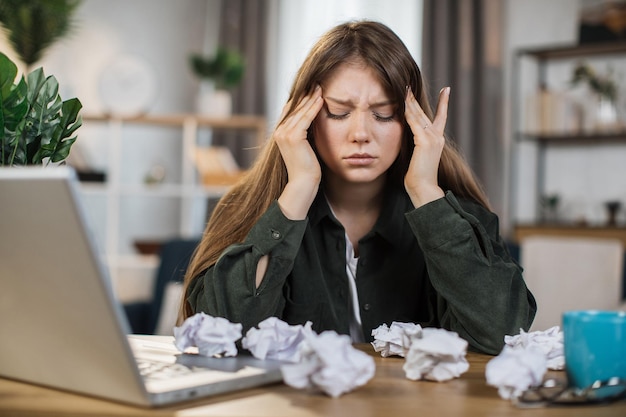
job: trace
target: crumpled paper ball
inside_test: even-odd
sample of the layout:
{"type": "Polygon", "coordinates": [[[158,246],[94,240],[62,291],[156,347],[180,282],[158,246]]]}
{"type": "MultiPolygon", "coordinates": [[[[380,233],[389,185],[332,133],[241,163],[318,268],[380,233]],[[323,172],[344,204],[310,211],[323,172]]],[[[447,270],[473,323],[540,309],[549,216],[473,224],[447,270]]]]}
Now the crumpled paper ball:
{"type": "Polygon", "coordinates": [[[371,343],[376,352],[380,352],[382,357],[397,356],[405,357],[408,350],[413,336],[421,333],[423,328],[419,325],[414,323],[397,322],[393,321],[390,326],[383,324],[377,328],[372,330],[371,334],[375,339],[371,343]]]}
{"type": "Polygon", "coordinates": [[[282,365],[281,369],[284,381],[287,385],[300,389],[306,388],[313,389],[318,389],[333,397],[337,397],[367,383],[375,375],[375,366],[374,359],[369,355],[356,349],[352,345],[350,337],[346,335],[340,335],[333,331],[324,331],[318,335],[314,332],[306,333],[304,340],[300,343],[301,359],[299,363],[282,365]]]}
{"type": "Polygon", "coordinates": [[[505,344],[514,348],[523,349],[531,347],[535,347],[544,353],[546,357],[548,369],[555,370],[563,370],[565,365],[563,333],[558,325],[543,331],[526,332],[520,328],[520,334],[513,336],[505,336],[505,344]]]}
{"type": "Polygon", "coordinates": [[[271,359],[292,362],[299,362],[301,358],[301,351],[299,348],[300,343],[304,340],[305,334],[314,332],[311,330],[312,323],[308,322],[304,325],[291,325],[275,317],[269,317],[258,324],[258,328],[253,328],[249,329],[242,341],[242,347],[249,350],[253,356],[259,359],[271,359]]]}
{"type": "Polygon", "coordinates": [[[424,328],[421,333],[411,336],[410,345],[403,368],[408,379],[415,380],[423,379],[440,382],[449,380],[458,377],[469,369],[469,364],[466,359],[466,354],[468,343],[455,332],[437,328],[424,328]]]}
{"type": "Polygon", "coordinates": [[[501,353],[487,363],[485,372],[487,384],[498,388],[498,392],[501,398],[506,399],[517,398],[530,387],[541,384],[547,369],[545,354],[540,349],[535,346],[530,346],[524,349],[520,349],[505,345],[501,353]]]}
{"type": "Polygon", "coordinates": [[[187,348],[196,346],[200,355],[209,356],[221,355],[228,356],[236,356],[238,352],[235,342],[241,338],[242,334],[242,325],[239,323],[232,323],[224,318],[211,316],[201,312],[187,318],[180,326],[174,328],[175,346],[183,353],[187,348]]]}

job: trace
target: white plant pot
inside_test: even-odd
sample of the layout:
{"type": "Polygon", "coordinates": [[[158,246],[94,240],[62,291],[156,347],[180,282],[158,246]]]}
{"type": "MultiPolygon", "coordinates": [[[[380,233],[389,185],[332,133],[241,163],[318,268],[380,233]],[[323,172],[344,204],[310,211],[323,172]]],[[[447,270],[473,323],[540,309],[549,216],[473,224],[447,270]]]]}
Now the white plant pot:
{"type": "Polygon", "coordinates": [[[232,96],[230,91],[218,89],[215,89],[214,83],[210,82],[202,82],[197,98],[197,104],[196,106],[198,114],[213,117],[228,117],[232,115],[232,96]]]}
{"type": "Polygon", "coordinates": [[[599,97],[596,104],[595,123],[595,128],[599,131],[608,131],[616,129],[619,127],[618,113],[617,110],[616,103],[613,101],[604,97],[599,97]]]}

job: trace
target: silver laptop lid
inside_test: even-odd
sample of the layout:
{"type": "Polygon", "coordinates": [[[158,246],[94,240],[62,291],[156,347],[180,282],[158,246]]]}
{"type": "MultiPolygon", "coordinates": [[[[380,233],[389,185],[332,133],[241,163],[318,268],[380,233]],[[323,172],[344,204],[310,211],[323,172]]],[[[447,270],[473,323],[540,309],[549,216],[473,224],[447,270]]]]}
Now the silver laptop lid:
{"type": "Polygon", "coordinates": [[[108,276],[100,261],[89,233],[75,187],[76,176],[70,167],[24,168],[0,168],[0,331],[2,338],[0,345],[0,375],[6,377],[73,391],[139,404],[148,404],[148,397],[137,370],[126,336],[129,328],[121,306],[115,300],[108,276]]]}

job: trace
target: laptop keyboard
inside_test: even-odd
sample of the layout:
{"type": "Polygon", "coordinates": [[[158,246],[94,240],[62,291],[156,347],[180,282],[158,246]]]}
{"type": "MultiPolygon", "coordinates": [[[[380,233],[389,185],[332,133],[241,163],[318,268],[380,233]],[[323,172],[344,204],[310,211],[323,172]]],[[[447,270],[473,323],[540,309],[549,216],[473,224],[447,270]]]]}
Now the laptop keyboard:
{"type": "Polygon", "coordinates": [[[232,381],[233,386],[240,386],[243,380],[254,378],[262,378],[267,372],[259,367],[243,365],[226,360],[215,361],[214,365],[219,365],[210,367],[192,362],[199,359],[202,363],[207,362],[202,358],[196,358],[193,354],[189,357],[182,355],[175,346],[171,338],[161,339],[162,337],[151,338],[131,335],[128,339],[134,355],[138,370],[145,384],[146,390],[151,394],[156,395],[162,393],[178,391],[184,389],[203,387],[232,381]]]}
{"type": "Polygon", "coordinates": [[[206,372],[206,369],[195,367],[190,367],[176,363],[168,363],[142,358],[137,358],[137,363],[141,376],[145,379],[160,380],[165,379],[169,379],[173,377],[188,375],[197,372],[206,372]]]}

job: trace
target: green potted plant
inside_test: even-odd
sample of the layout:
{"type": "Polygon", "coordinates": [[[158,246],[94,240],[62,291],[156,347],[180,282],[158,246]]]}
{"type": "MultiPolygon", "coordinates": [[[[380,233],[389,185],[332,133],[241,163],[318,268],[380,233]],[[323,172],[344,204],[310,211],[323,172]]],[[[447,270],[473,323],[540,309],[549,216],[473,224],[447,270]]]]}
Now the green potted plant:
{"type": "Polygon", "coordinates": [[[617,104],[618,87],[611,71],[603,75],[598,74],[594,68],[585,62],[579,62],[574,69],[571,83],[573,87],[585,82],[588,87],[595,95],[597,99],[597,104],[594,111],[594,127],[599,130],[609,129],[618,127],[618,116],[616,102],[617,104]]]}
{"type": "Polygon", "coordinates": [[[76,141],[76,136],[72,136],[81,125],[82,120],[78,113],[83,106],[76,97],[63,102],[58,93],[59,85],[54,76],[45,76],[42,68],[38,68],[26,76],[22,75],[16,85],[17,67],[6,55],[0,53],[0,124],[3,128],[0,132],[0,166],[39,165],[62,162],[68,157],[72,144],[76,141]]]}
{"type": "Polygon", "coordinates": [[[586,62],[580,62],[574,69],[573,76],[571,82],[574,86],[580,83],[586,82],[590,89],[599,96],[610,101],[615,102],[617,98],[617,85],[613,78],[611,73],[600,75],[586,62]]]}
{"type": "Polygon", "coordinates": [[[245,70],[245,63],[242,55],[236,50],[223,47],[218,47],[215,55],[211,57],[193,53],[190,57],[190,63],[192,71],[201,80],[200,91],[197,105],[199,113],[221,117],[226,117],[230,115],[232,111],[232,99],[230,90],[238,85],[242,80],[245,70]]]}

